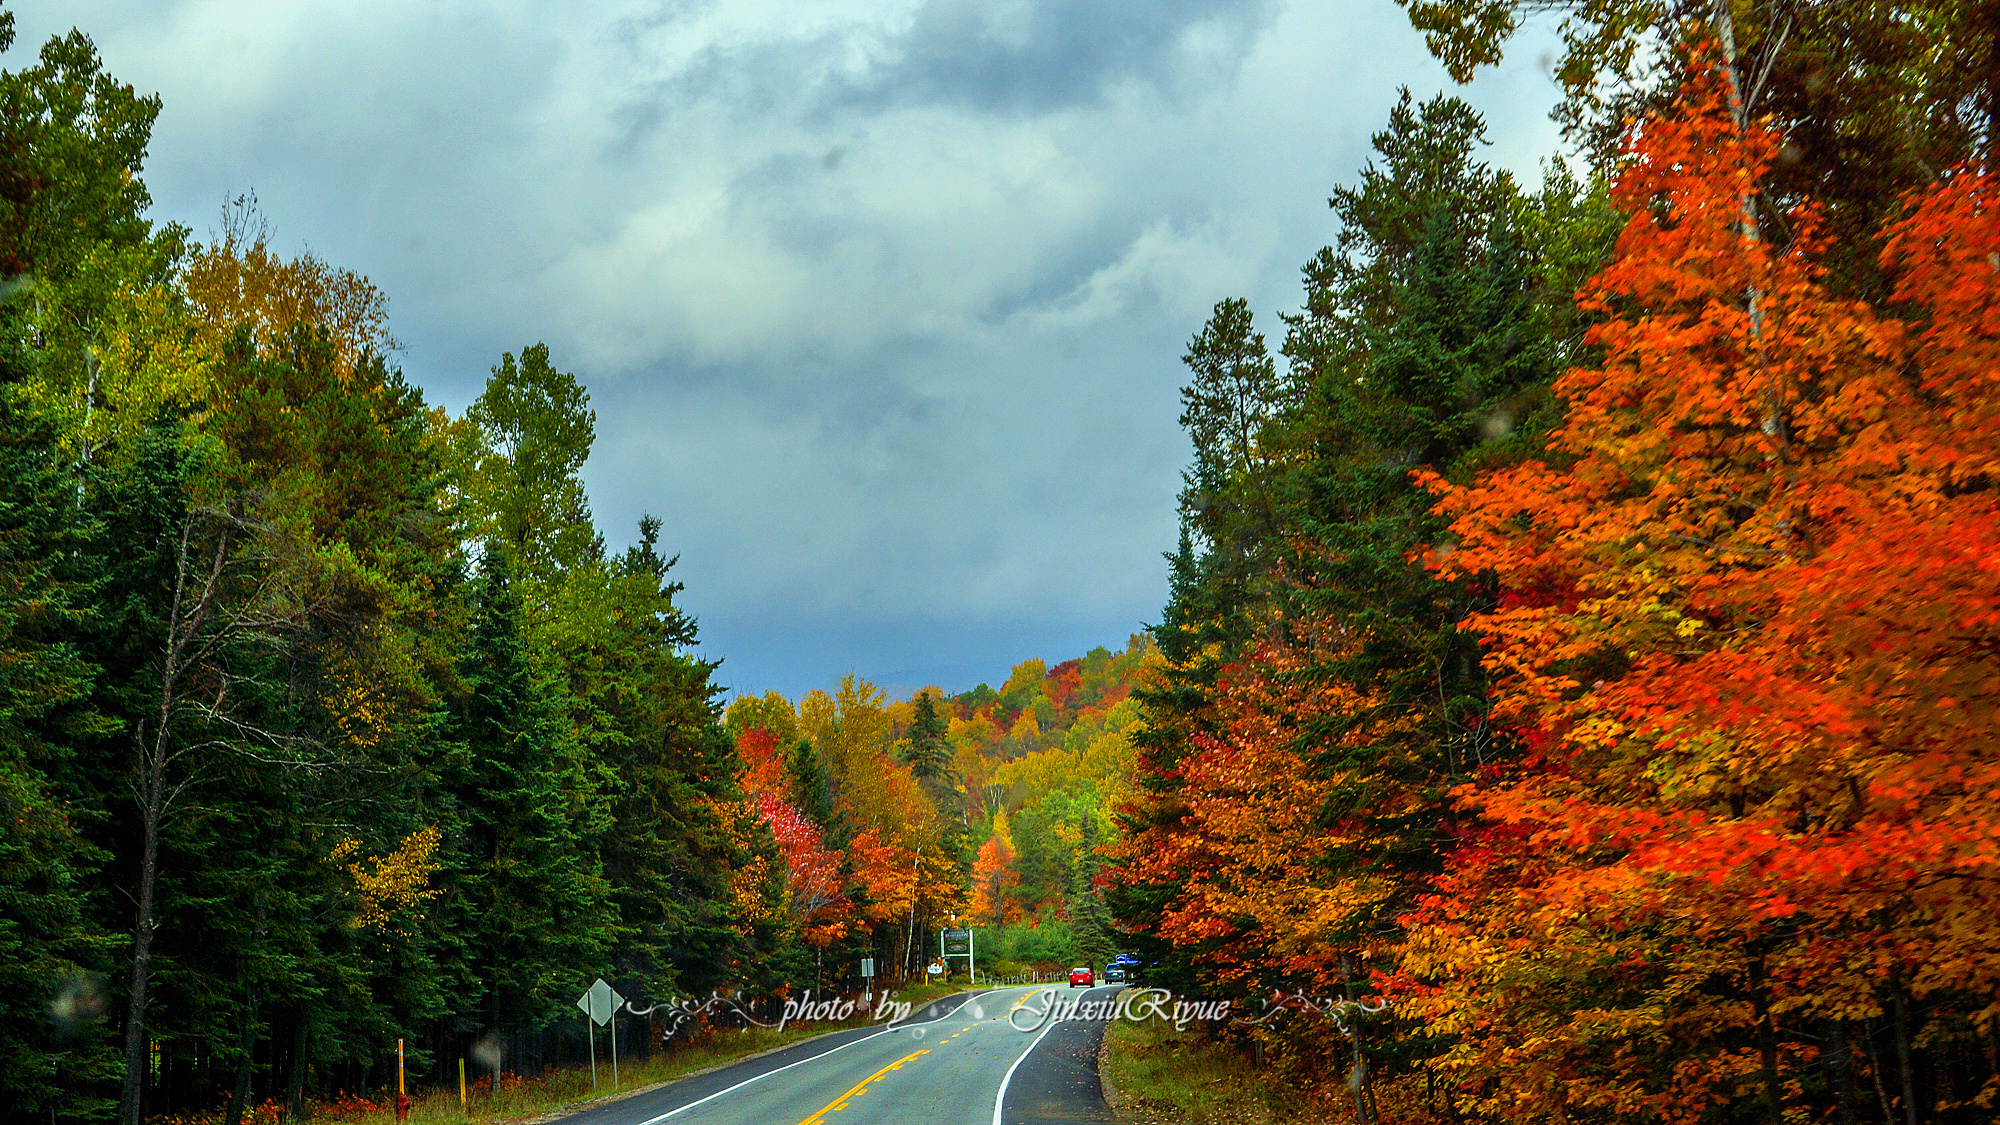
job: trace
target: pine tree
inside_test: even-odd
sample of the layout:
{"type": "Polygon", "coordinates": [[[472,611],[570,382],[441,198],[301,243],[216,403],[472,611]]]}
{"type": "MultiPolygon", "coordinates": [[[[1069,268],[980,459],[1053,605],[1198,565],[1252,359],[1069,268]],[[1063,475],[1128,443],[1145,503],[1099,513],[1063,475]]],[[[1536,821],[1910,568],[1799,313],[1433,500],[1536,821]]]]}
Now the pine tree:
{"type": "Polygon", "coordinates": [[[658,554],[660,521],[648,515],[639,522],[639,542],[607,566],[583,566],[572,572],[550,615],[576,612],[567,629],[544,625],[539,631],[553,648],[545,655],[567,671],[566,703],[584,739],[585,766],[602,777],[606,811],[596,837],[623,931],[613,957],[622,982],[655,995],[704,990],[726,983],[729,967],[766,952],[748,947],[733,911],[729,875],[749,862],[724,817],[742,799],[735,780],[740,768],[734,743],[719,727],[712,674],[716,666],[682,651],[696,641],[696,625],[672,601],[682,586],[668,578],[675,560],[658,554]]]}
{"type": "Polygon", "coordinates": [[[913,703],[913,714],[900,759],[911,767],[913,775],[921,780],[942,782],[947,786],[954,785],[958,780],[952,764],[950,748],[946,741],[947,725],[937,709],[935,693],[926,689],[918,693],[913,703]]]}
{"type": "MultiPolygon", "coordinates": [[[[1553,175],[1551,201],[1521,198],[1509,178],[1478,160],[1484,122],[1456,98],[1415,104],[1406,91],[1357,186],[1334,191],[1341,238],[1306,266],[1307,306],[1286,320],[1292,398],[1260,430],[1269,461],[1223,465],[1197,440],[1180,548],[1170,559],[1170,602],[1155,633],[1168,663],[1160,685],[1139,693],[1149,723],[1133,741],[1141,753],[1141,798],[1123,810],[1106,900],[1165,986],[1201,990],[1322,986],[1327,964],[1366,973],[1360,954],[1390,952],[1391,919],[1424,891],[1452,837],[1451,787],[1494,753],[1477,647],[1456,625],[1491,595],[1476,583],[1440,582],[1420,561],[1443,527],[1412,470],[1459,472],[1521,456],[1550,422],[1548,384],[1563,357],[1562,317],[1546,308],[1574,286],[1559,270],[1594,267],[1608,226],[1577,205],[1574,184],[1553,175]],[[1216,905],[1245,889],[1218,861],[1237,841],[1217,811],[1257,784],[1232,772],[1253,739],[1277,740],[1262,751],[1309,773],[1284,791],[1315,794],[1312,829],[1281,849],[1315,903],[1309,956],[1281,920],[1287,910],[1216,905]],[[1240,717],[1249,683],[1262,690],[1354,699],[1353,705],[1240,717]],[[1310,660],[1263,672],[1277,653],[1311,653],[1310,660]],[[1544,263],[1534,244],[1560,248],[1544,263]],[[1286,958],[1248,954],[1284,946],[1286,958]]],[[[1221,307],[1197,346],[1252,339],[1242,318],[1221,307]]],[[[1188,362],[1216,366],[1195,347],[1188,362]]]]}
{"type": "Polygon", "coordinates": [[[103,854],[83,831],[97,813],[92,786],[79,777],[78,744],[105,726],[91,696],[98,670],[73,639],[93,618],[94,571],[101,563],[92,528],[81,515],[51,427],[21,406],[16,386],[0,383],[0,1116],[13,1120],[98,1117],[110,1106],[106,1094],[115,1059],[102,1018],[110,1005],[103,971],[110,967],[111,938],[88,909],[92,885],[102,878],[103,854]]]}
{"type": "Polygon", "coordinates": [[[838,816],[833,797],[832,783],[821,754],[810,738],[801,738],[786,757],[786,774],[788,793],[792,804],[814,824],[824,829],[835,830],[838,816]]]}
{"type": "Polygon", "coordinates": [[[473,616],[468,643],[458,668],[463,688],[449,706],[439,767],[452,808],[445,880],[452,909],[444,927],[459,947],[460,969],[480,1002],[469,1015],[496,1030],[536,1027],[554,1016],[599,971],[616,928],[606,887],[593,855],[579,845],[579,783],[570,774],[569,732],[549,686],[530,670],[516,576],[505,546],[489,544],[468,592],[473,616]]]}

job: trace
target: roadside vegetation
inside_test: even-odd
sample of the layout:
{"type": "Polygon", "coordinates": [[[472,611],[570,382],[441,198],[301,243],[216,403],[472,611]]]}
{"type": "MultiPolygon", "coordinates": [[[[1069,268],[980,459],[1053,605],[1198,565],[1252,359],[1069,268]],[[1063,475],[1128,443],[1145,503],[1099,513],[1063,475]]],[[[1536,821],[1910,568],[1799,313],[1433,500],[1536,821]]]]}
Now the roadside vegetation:
{"type": "Polygon", "coordinates": [[[1107,1025],[1104,1062],[1119,1119],[1139,1125],[1287,1125],[1291,1122],[1318,1119],[1299,1112],[1286,1114],[1273,1101],[1276,1089],[1258,1081],[1258,1074],[1242,1053],[1201,1038],[1195,1031],[1178,1031],[1169,1022],[1116,1020],[1107,1025]]]}
{"type": "MultiPolygon", "coordinates": [[[[607,1037],[601,1041],[595,1086],[589,1066],[552,1067],[530,1077],[503,1070],[496,1089],[493,1075],[469,1073],[463,1102],[456,1084],[411,1089],[409,1121],[424,1125],[519,1125],[562,1111],[578,1111],[595,1102],[623,1098],[671,1082],[844,1029],[880,1026],[864,1012],[842,1021],[797,1023],[781,1028],[723,1025],[687,1029],[646,1057],[620,1059],[618,1088],[613,1089],[607,1037]]],[[[394,1085],[378,1090],[346,1093],[307,1105],[306,1120],[364,1125],[392,1125],[396,1121],[394,1085]]],[[[150,1116],[153,1125],[226,1125],[228,1106],[150,1116]]],[[[895,999],[916,1008],[972,987],[962,984],[923,984],[895,992],[895,999]]],[[[287,1107],[275,1100],[248,1107],[243,1120],[254,1125],[278,1125],[287,1120],[287,1107]]],[[[643,1034],[644,1022],[636,1021],[629,1034],[643,1034]]]]}
{"type": "MultiPolygon", "coordinates": [[[[526,1121],[555,1111],[584,1108],[586,1103],[629,1095],[666,1082],[815,1037],[835,1029],[823,1024],[772,1029],[753,1027],[714,1032],[694,1042],[655,1053],[647,1059],[621,1059],[619,1088],[612,1090],[609,1058],[600,1061],[597,1088],[593,1088],[589,1067],[559,1067],[529,1077],[503,1071],[496,1095],[492,1075],[469,1079],[466,1102],[462,1103],[456,1085],[412,1091],[409,1120],[424,1125],[506,1125],[526,1121]]],[[[396,1120],[394,1086],[386,1089],[347,1094],[308,1106],[308,1120],[359,1125],[392,1125],[396,1120]]],[[[228,1116],[225,1107],[149,1117],[157,1125],[223,1125],[228,1116]]],[[[285,1121],[286,1106],[269,1101],[249,1108],[244,1120],[262,1125],[285,1121]]],[[[854,1020],[847,1026],[860,1026],[866,1021],[854,1020]]]]}

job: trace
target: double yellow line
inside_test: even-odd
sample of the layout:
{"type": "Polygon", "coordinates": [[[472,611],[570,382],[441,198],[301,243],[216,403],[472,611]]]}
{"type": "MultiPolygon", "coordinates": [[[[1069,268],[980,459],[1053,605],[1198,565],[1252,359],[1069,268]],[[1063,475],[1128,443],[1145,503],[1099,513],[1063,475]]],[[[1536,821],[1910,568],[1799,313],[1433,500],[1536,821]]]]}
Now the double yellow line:
{"type": "Polygon", "coordinates": [[[930,1053],[929,1049],[921,1049],[914,1052],[882,1068],[844,1093],[838,1098],[800,1123],[798,1125],[824,1125],[825,1115],[842,1109],[847,1101],[862,1092],[865,1087],[881,1078],[891,1071],[900,1069],[903,1065],[919,1056],[930,1053]]]}

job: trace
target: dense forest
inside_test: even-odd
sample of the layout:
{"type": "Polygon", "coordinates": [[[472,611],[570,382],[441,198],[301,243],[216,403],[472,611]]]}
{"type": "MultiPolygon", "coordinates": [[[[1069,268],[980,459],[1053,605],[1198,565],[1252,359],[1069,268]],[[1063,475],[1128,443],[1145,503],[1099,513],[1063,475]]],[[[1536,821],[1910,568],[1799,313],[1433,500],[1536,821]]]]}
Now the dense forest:
{"type": "Polygon", "coordinates": [[[1193,442],[1169,604],[1154,632],[1165,668],[1140,694],[1139,777],[1103,876],[1113,914],[1175,990],[1255,1001],[1279,994],[1347,1002],[1215,1033],[1265,1060],[1275,1101],[1358,1121],[1622,1122],[1991,1121],[2000,1093],[2000,460],[2000,10],[1989,3],[1532,4],[1403,0],[1456,78],[1501,58],[1529,12],[1556,12],[1567,53],[1556,64],[1574,164],[1550,163],[1534,189],[1484,162],[1482,118],[1460,99],[1402,97],[1357,181],[1332,192],[1338,239],[1304,266],[1305,306],[1282,317],[1281,369],[1244,300],[1224,299],[1188,347],[1184,423],[1193,442]]]}
{"type": "Polygon", "coordinates": [[[159,104],[104,73],[90,40],[73,32],[0,84],[0,562],[0,1119],[137,1121],[178,1107],[219,1108],[227,1123],[272,1100],[297,1117],[313,1098],[390,1082],[399,1037],[417,1083],[439,1083],[463,1055],[521,1072],[582,1051],[573,1000],[599,974],[641,1000],[733,987],[764,996],[812,983],[817,949],[793,920],[776,837],[744,789],[709,664],[687,654],[695,636],[656,519],[641,520],[634,547],[607,551],[578,475],[594,440],[588,392],[538,343],[500,357],[480,397],[458,418],[430,405],[394,368],[384,295],[362,276],[312,257],[276,255],[253,199],[232,205],[212,239],[150,221],[141,163],[159,104]]]}
{"type": "Polygon", "coordinates": [[[1039,658],[1020,663],[998,691],[985,683],[954,697],[933,686],[895,703],[866,680],[850,675],[833,692],[813,691],[794,701],[774,692],[733,699],[724,719],[744,765],[743,788],[778,841],[792,926],[814,952],[815,964],[852,965],[863,955],[913,974],[938,953],[934,929],[948,923],[977,926],[975,957],[982,974],[1064,971],[1076,963],[1105,964],[1117,943],[1098,878],[1116,829],[1112,810],[1127,796],[1137,757],[1131,737],[1140,720],[1134,688],[1158,672],[1161,659],[1146,635],[1134,635],[1122,653],[1101,648],[1051,667],[1039,658]]]}
{"type": "Polygon", "coordinates": [[[1565,47],[1554,66],[1570,153],[1529,186],[1484,160],[1485,123],[1463,99],[1402,93],[1356,181],[1332,190],[1337,241],[1311,255],[1274,351],[1247,299],[1223,298],[1188,346],[1183,420],[1193,447],[1160,622],[1126,643],[955,694],[931,686],[898,701],[857,675],[819,692],[722,697],[674,578],[671,534],[649,515],[623,552],[606,546],[579,475],[596,433],[588,391],[541,343],[500,355],[478,400],[454,417],[400,375],[383,292],[352,269],[278,251],[253,198],[238,199],[209,238],[153,219],[141,168],[160,103],[107,75],[87,36],[56,37],[0,86],[0,1119],[122,1122],[192,1107],[234,1124],[265,1102],[298,1120],[316,1098],[383,1085],[399,1037],[418,1083],[439,1083],[462,1055],[523,1071],[577,1055],[576,994],[599,975],[633,998],[851,988],[863,955],[892,983],[920,977],[940,925],[978,925],[982,968],[1002,974],[1138,954],[1147,982],[1191,997],[1340,999],[1202,1033],[1258,1059],[1274,1099],[1331,1120],[1486,1122],[1990,1122],[2000,1095],[2000,68],[2000,11],[1991,0],[1923,4],[1402,1],[1455,79],[1502,59],[1529,14],[1554,13],[1565,47]]]}

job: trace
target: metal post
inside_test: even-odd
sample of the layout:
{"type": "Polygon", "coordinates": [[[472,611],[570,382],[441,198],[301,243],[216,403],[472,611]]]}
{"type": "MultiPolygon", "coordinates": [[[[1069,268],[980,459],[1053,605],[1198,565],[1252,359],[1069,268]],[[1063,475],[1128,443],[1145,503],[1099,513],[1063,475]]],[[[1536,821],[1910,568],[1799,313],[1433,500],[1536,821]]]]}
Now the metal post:
{"type": "Polygon", "coordinates": [[[586,1033],[589,1044],[593,1091],[597,1090],[597,1076],[594,1049],[593,1019],[590,1012],[586,1010],[586,1033]]]}
{"type": "Polygon", "coordinates": [[[408,1119],[410,1103],[406,1093],[404,1039],[399,1038],[397,1047],[398,1055],[398,1087],[395,1108],[396,1121],[400,1124],[408,1119]]]}
{"type": "Polygon", "coordinates": [[[977,985],[976,966],[976,931],[970,924],[970,918],[966,929],[968,944],[968,966],[970,982],[977,985]]]}
{"type": "Polygon", "coordinates": [[[616,1021],[617,1011],[614,1007],[609,1026],[610,1025],[613,1078],[613,1087],[615,1091],[619,1084],[617,1046],[616,1021]]]}

